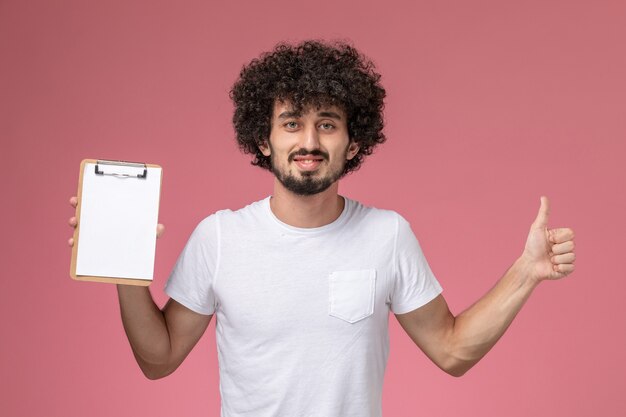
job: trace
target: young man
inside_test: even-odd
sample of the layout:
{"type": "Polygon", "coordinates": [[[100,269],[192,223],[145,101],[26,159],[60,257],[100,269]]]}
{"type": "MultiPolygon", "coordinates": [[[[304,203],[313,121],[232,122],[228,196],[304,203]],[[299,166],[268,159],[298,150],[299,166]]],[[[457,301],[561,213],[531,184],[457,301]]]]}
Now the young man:
{"type": "Polygon", "coordinates": [[[254,155],[253,164],[272,171],[275,176],[273,195],[234,212],[225,209],[200,222],[179,258],[165,289],[171,298],[162,310],[156,306],[146,287],[117,286],[123,321],[136,360],[148,379],[164,377],[178,368],[216,314],[223,416],[381,416],[383,376],[388,354],[388,313],[393,312],[409,336],[439,368],[458,377],[480,360],[502,335],[533,290],[542,280],[562,278],[574,270],[573,235],[572,229],[548,229],[548,200],[542,196],[540,211],[530,230],[524,252],[490,292],[459,316],[453,316],[407,222],[395,212],[370,208],[338,195],[338,179],[356,169],[377,144],[384,142],[382,111],[385,92],[371,63],[349,45],[306,42],[295,46],[281,45],[244,68],[230,94],[235,104],[234,124],[240,149],[254,155]]]}

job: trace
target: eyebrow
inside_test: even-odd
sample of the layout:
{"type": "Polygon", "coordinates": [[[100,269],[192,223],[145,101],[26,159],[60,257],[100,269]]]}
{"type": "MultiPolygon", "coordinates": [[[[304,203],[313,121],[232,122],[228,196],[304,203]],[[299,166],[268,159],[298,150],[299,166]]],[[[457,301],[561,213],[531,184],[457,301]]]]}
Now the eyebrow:
{"type": "Polygon", "coordinates": [[[329,111],[325,111],[323,112],[319,112],[317,116],[324,117],[340,120],[342,119],[340,115],[337,113],[329,111]]]}
{"type": "Polygon", "coordinates": [[[286,112],[282,112],[278,117],[278,119],[285,119],[294,117],[296,118],[300,116],[300,114],[299,112],[289,111],[284,111],[286,112]]]}
{"type": "MultiPolygon", "coordinates": [[[[323,111],[317,113],[317,116],[321,117],[325,117],[334,119],[341,120],[342,118],[338,113],[330,111],[323,111]]],[[[290,111],[286,111],[278,115],[278,119],[286,119],[294,117],[296,118],[301,116],[301,112],[290,111]]]]}

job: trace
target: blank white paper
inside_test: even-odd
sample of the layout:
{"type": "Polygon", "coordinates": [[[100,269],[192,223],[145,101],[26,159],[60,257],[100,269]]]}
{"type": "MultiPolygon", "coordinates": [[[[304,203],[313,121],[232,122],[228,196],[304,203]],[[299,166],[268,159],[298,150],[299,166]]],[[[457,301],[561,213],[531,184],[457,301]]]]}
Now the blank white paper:
{"type": "MultiPolygon", "coordinates": [[[[162,168],[148,167],[146,180],[133,177],[119,177],[108,175],[95,175],[95,163],[86,163],[84,167],[76,267],[76,275],[153,280],[156,245],[156,228],[158,220],[159,199],[162,168]]],[[[134,175],[143,172],[143,168],[123,166],[99,166],[107,171],[112,171],[134,175]]]]}

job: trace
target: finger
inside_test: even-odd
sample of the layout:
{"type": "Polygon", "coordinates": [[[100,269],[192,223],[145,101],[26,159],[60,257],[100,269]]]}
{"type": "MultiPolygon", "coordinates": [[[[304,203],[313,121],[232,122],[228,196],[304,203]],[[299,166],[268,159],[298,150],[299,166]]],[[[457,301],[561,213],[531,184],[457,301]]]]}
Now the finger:
{"type": "Polygon", "coordinates": [[[576,258],[575,254],[572,252],[570,252],[565,254],[557,255],[551,257],[551,262],[554,264],[573,264],[576,258]]]}
{"type": "Polygon", "coordinates": [[[533,224],[536,227],[547,227],[548,222],[548,218],[550,213],[549,201],[547,197],[543,196],[540,198],[541,204],[537,216],[533,224]]]}
{"type": "Polygon", "coordinates": [[[552,250],[552,254],[557,255],[563,254],[574,251],[574,242],[570,240],[563,243],[557,244],[552,245],[551,252],[552,250]]]}
{"type": "Polygon", "coordinates": [[[69,238],[68,240],[68,244],[71,248],[74,244],[74,240],[73,238],[69,238]]]}
{"type": "Polygon", "coordinates": [[[556,243],[562,243],[566,241],[574,239],[574,231],[569,228],[556,228],[549,230],[549,238],[551,242],[556,243]]]}
{"type": "Polygon", "coordinates": [[[557,265],[553,265],[553,270],[558,273],[566,275],[569,274],[574,271],[575,267],[573,264],[559,264],[557,265]]]}
{"type": "Polygon", "coordinates": [[[162,224],[158,224],[157,227],[157,238],[161,237],[163,234],[165,230],[165,226],[162,224]]]}
{"type": "Polygon", "coordinates": [[[77,225],[77,221],[76,217],[71,217],[68,222],[68,224],[72,227],[76,227],[77,225]]]}
{"type": "Polygon", "coordinates": [[[77,207],[77,203],[78,201],[76,196],[74,196],[70,198],[69,202],[71,206],[75,208],[77,207]]]}

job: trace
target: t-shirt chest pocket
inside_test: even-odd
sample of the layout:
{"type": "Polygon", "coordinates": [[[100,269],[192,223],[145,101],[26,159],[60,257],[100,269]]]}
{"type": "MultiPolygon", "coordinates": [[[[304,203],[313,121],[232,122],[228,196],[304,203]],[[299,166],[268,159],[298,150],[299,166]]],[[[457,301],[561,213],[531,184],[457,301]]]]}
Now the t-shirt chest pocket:
{"type": "Polygon", "coordinates": [[[375,291],[376,269],[369,269],[367,270],[339,271],[331,273],[329,277],[329,315],[341,319],[350,323],[354,323],[367,317],[373,314],[374,307],[375,291]]]}

